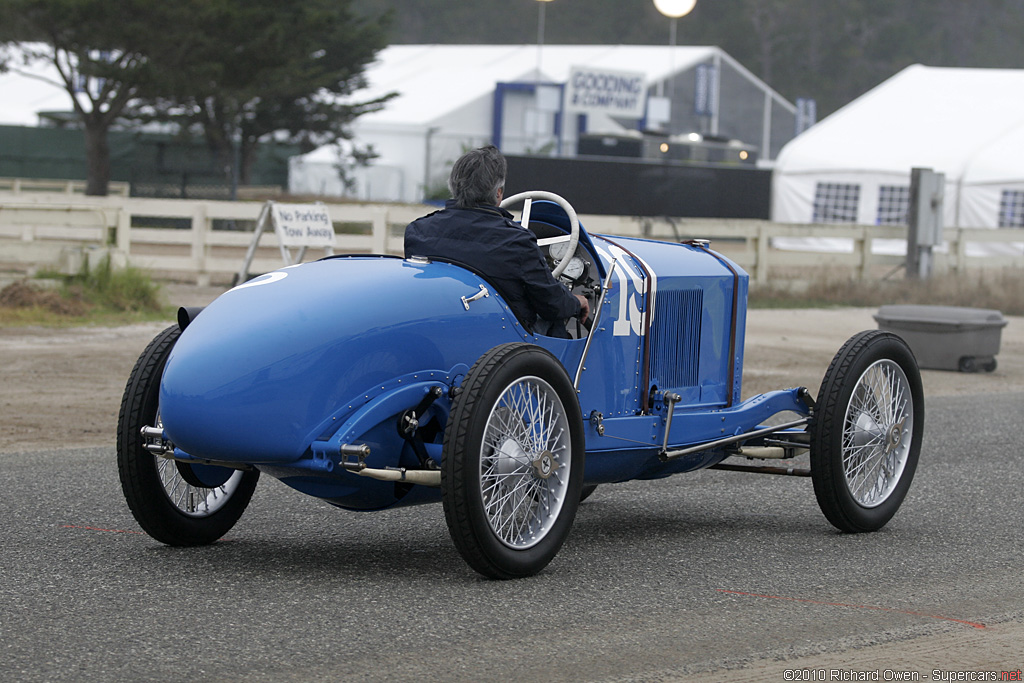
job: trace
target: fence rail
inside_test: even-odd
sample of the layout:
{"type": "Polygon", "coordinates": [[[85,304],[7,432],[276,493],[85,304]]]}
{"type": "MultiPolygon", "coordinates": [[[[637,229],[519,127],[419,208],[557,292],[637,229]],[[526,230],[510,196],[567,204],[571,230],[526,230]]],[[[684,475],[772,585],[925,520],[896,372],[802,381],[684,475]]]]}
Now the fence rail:
{"type": "MultiPolygon", "coordinates": [[[[0,178],[0,192],[17,194],[26,193],[52,193],[56,192],[68,195],[83,195],[87,185],[86,181],[78,180],[35,179],[17,178],[5,178],[0,178]]],[[[117,181],[111,181],[108,185],[108,194],[126,197],[130,194],[130,183],[117,181]]]]}
{"type": "MultiPolygon", "coordinates": [[[[75,268],[83,251],[106,253],[163,277],[207,283],[228,281],[242,264],[262,202],[130,198],[125,196],[91,197],[65,192],[4,192],[0,185],[0,269],[75,268]]],[[[754,283],[766,283],[773,272],[843,267],[862,279],[899,268],[905,257],[889,242],[905,238],[906,229],[898,227],[781,224],[758,220],[668,219],[584,215],[580,219],[590,232],[673,241],[690,238],[710,238],[715,249],[724,253],[750,273],[754,283]],[[778,248],[781,241],[795,239],[806,243],[803,251],[778,248]],[[832,251],[815,251],[814,241],[828,238],[832,251]]],[[[343,203],[326,205],[338,233],[338,253],[402,253],[402,229],[408,222],[434,209],[424,205],[343,203]]],[[[934,257],[936,272],[959,272],[978,267],[1024,267],[1024,229],[975,229],[947,228],[944,233],[945,245],[934,257]]],[[[270,231],[263,236],[250,270],[262,273],[282,266],[277,237],[270,231]]]]}

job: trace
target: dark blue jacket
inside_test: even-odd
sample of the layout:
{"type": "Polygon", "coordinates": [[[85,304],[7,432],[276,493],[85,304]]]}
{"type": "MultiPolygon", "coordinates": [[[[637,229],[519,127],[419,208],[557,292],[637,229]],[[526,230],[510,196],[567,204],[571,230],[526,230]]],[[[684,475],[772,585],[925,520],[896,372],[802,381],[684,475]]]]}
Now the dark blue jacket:
{"type": "Polygon", "coordinates": [[[469,209],[456,208],[453,200],[449,200],[444,209],[415,220],[406,227],[404,244],[406,257],[421,256],[451,260],[467,265],[493,284],[523,325],[532,332],[538,317],[545,320],[559,320],[578,315],[582,309],[580,303],[564,285],[554,279],[533,234],[512,220],[512,214],[498,207],[482,205],[469,209]]]}

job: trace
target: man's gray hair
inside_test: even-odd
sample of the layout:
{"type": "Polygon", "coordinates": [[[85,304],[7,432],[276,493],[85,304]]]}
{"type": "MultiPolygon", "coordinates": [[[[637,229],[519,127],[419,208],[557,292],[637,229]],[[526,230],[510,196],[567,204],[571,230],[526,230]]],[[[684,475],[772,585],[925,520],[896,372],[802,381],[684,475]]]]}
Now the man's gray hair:
{"type": "Polygon", "coordinates": [[[497,205],[497,192],[504,187],[507,170],[507,161],[498,149],[493,144],[466,152],[453,165],[448,182],[448,186],[457,208],[469,208],[480,204],[497,205]]]}

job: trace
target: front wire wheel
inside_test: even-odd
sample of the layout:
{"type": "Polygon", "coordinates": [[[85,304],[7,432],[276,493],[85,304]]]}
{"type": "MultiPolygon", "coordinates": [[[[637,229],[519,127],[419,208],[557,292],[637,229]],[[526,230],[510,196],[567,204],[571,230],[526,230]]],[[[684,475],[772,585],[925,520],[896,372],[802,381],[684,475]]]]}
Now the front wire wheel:
{"type": "Polygon", "coordinates": [[[888,499],[898,483],[905,468],[911,445],[910,428],[913,423],[913,403],[910,397],[909,381],[900,366],[887,358],[875,362],[862,374],[856,386],[844,421],[843,442],[843,470],[850,493],[856,502],[867,508],[877,507],[888,499]]]}
{"type": "Polygon", "coordinates": [[[175,546],[191,546],[213,543],[233,527],[249,503],[259,477],[259,470],[242,471],[229,468],[180,462],[158,456],[147,450],[140,430],[146,426],[162,426],[159,411],[159,388],[164,366],[181,332],[176,324],[157,335],[141,354],[132,371],[125,389],[119,414],[117,432],[117,461],[122,490],[131,512],[145,532],[160,542],[175,546]]]}
{"type": "Polygon", "coordinates": [[[442,466],[442,498],[449,530],[457,549],[471,567],[489,578],[506,579],[534,575],[549,563],[567,537],[581,497],[583,468],[583,438],[580,411],[572,385],[560,363],[545,350],[525,344],[510,344],[497,347],[481,357],[470,371],[455,402],[445,438],[442,466]]]}
{"type": "Polygon", "coordinates": [[[811,474],[817,501],[827,519],[840,530],[850,532],[874,531],[884,526],[899,508],[911,484],[919,457],[924,421],[923,393],[919,369],[912,353],[903,340],[891,333],[874,330],[856,334],[837,353],[823,379],[811,432],[811,474]]]}
{"type": "Polygon", "coordinates": [[[493,533],[510,549],[530,548],[544,538],[557,518],[565,499],[571,467],[569,456],[570,441],[566,417],[555,390],[546,382],[534,375],[520,379],[506,388],[491,411],[485,426],[485,434],[480,459],[480,483],[485,515],[493,533]]]}

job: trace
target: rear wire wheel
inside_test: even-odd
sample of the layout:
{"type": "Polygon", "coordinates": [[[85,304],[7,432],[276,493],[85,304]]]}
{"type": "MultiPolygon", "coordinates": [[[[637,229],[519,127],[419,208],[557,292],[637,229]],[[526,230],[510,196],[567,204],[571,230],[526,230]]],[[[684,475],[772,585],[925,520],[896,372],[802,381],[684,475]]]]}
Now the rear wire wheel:
{"type": "Polygon", "coordinates": [[[209,544],[217,540],[233,527],[249,503],[259,477],[258,470],[241,471],[223,467],[180,462],[161,457],[145,449],[141,429],[146,426],[161,427],[159,411],[159,389],[163,370],[174,344],[180,335],[180,328],[175,324],[157,335],[140,356],[128,380],[120,408],[117,432],[117,462],[122,489],[131,512],[145,532],[160,542],[175,546],[188,546],[209,544]]]}
{"type": "Polygon", "coordinates": [[[919,369],[911,350],[899,336],[878,329],[855,334],[836,354],[823,379],[811,428],[811,475],[817,500],[824,515],[837,528],[846,532],[874,531],[884,526],[898,510],[911,484],[919,458],[924,422],[923,392],[919,369]]]}
{"type": "Polygon", "coordinates": [[[568,536],[582,493],[584,450],[582,419],[574,388],[559,361],[540,347],[518,343],[496,347],[482,356],[470,370],[455,401],[445,435],[442,463],[442,498],[448,528],[458,551],[473,569],[490,578],[505,579],[529,576],[540,571],[550,562],[568,536]]]}

